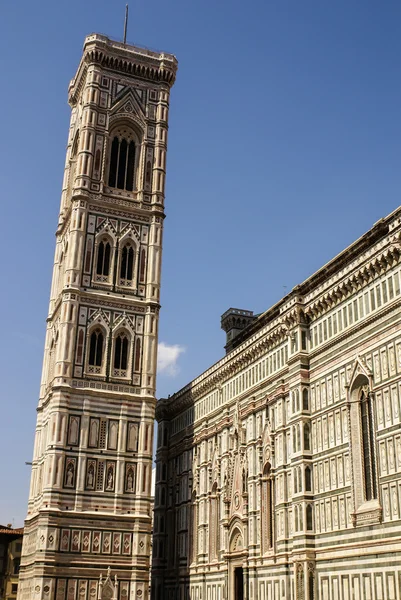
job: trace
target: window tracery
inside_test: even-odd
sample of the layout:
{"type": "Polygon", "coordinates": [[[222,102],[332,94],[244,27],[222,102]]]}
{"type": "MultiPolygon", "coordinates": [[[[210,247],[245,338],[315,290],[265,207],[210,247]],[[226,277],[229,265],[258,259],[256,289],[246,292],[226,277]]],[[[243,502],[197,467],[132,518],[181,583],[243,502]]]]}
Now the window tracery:
{"type": "Polygon", "coordinates": [[[131,242],[127,241],[123,246],[121,251],[120,262],[120,276],[119,285],[128,287],[132,287],[134,278],[134,248],[131,242]]]}
{"type": "Polygon", "coordinates": [[[114,341],[113,373],[114,377],[126,377],[127,375],[128,364],[129,354],[129,340],[128,336],[124,331],[119,332],[114,341]]]}
{"type": "Polygon", "coordinates": [[[91,373],[100,374],[101,372],[103,359],[104,336],[101,329],[97,328],[90,334],[89,343],[88,371],[91,373]]]}
{"type": "Polygon", "coordinates": [[[133,132],[129,128],[121,127],[115,131],[110,150],[110,160],[108,186],[128,191],[133,191],[135,187],[135,170],[137,147],[133,132]]]}
{"type": "Polygon", "coordinates": [[[111,261],[111,244],[108,238],[104,237],[99,241],[97,249],[96,272],[96,280],[102,282],[108,282],[109,278],[111,261]]]}

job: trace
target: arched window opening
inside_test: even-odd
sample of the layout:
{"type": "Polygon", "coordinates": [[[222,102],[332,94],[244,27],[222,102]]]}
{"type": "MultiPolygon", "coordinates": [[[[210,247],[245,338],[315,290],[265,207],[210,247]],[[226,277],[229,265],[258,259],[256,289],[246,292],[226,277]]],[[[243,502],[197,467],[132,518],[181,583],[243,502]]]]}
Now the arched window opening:
{"type": "Polygon", "coordinates": [[[261,500],[262,514],[262,546],[263,552],[267,552],[273,548],[274,534],[273,536],[274,520],[274,509],[273,486],[271,470],[271,466],[268,462],[263,470],[262,483],[262,496],[261,500]]]}
{"type": "Polygon", "coordinates": [[[129,242],[124,245],[121,252],[120,275],[120,285],[127,286],[132,286],[133,276],[134,254],[134,250],[131,244],[129,242]]]}
{"type": "Polygon", "coordinates": [[[307,466],[305,469],[305,491],[312,491],[312,474],[311,467],[307,466]]]}
{"type": "Polygon", "coordinates": [[[134,141],[130,141],[122,137],[115,136],[112,142],[111,147],[109,177],[109,186],[115,188],[130,191],[134,190],[134,178],[135,156],[135,145],[134,141]]]}
{"type": "Polygon", "coordinates": [[[315,600],[315,595],[314,591],[315,587],[315,580],[313,571],[310,571],[309,574],[309,600],[315,600]]]}
{"type": "Polygon", "coordinates": [[[106,239],[101,240],[98,246],[97,258],[96,273],[97,277],[97,281],[107,282],[109,277],[110,269],[111,247],[110,242],[106,239]]]}
{"type": "Polygon", "coordinates": [[[304,450],[310,450],[310,427],[308,423],[304,423],[304,450]]]}
{"type": "Polygon", "coordinates": [[[114,351],[114,362],[113,364],[114,368],[113,375],[119,377],[124,377],[127,373],[128,357],[129,343],[127,335],[123,332],[117,336],[115,340],[114,351]]]}
{"type": "Polygon", "coordinates": [[[89,358],[88,362],[89,366],[89,372],[94,373],[100,373],[102,364],[103,352],[104,337],[102,331],[99,329],[97,329],[91,333],[90,337],[89,358]]]}
{"type": "Polygon", "coordinates": [[[303,400],[303,410],[309,410],[309,398],[308,391],[305,387],[303,390],[302,396],[303,400]]]}
{"type": "Polygon", "coordinates": [[[362,390],[360,398],[360,412],[362,432],[362,454],[364,470],[364,477],[365,497],[367,501],[377,498],[377,487],[374,448],[373,423],[371,402],[369,394],[362,390]]]}
{"type": "Polygon", "coordinates": [[[306,529],[309,531],[313,530],[313,508],[311,504],[308,504],[306,508],[306,529]]]}

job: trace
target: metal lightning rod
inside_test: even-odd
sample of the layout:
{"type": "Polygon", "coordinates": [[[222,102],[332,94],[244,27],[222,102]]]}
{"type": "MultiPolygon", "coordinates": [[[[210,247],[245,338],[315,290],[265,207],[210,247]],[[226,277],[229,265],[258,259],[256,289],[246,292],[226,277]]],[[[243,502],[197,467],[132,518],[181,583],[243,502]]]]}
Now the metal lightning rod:
{"type": "Polygon", "coordinates": [[[126,4],[125,14],[124,29],[124,34],[123,43],[126,44],[127,31],[128,19],[128,4],[126,4]]]}

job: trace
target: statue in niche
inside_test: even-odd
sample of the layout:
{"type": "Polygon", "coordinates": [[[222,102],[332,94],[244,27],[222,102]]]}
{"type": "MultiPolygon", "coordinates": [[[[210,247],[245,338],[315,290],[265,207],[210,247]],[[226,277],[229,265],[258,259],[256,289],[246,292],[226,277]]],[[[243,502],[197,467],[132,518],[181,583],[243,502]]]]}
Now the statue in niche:
{"type": "Polygon", "coordinates": [[[93,447],[97,447],[98,445],[98,440],[99,424],[97,419],[93,419],[92,421],[91,419],[90,438],[90,446],[93,447]]]}
{"type": "Polygon", "coordinates": [[[92,489],[94,488],[94,467],[92,463],[89,467],[87,477],[87,488],[92,489]]]}
{"type": "Polygon", "coordinates": [[[130,468],[127,473],[126,487],[126,491],[131,492],[135,491],[134,490],[134,473],[132,468],[130,468]]]}
{"type": "Polygon", "coordinates": [[[68,443],[72,445],[77,445],[78,443],[78,419],[74,417],[72,417],[70,422],[69,437],[69,441],[68,443]]]}
{"type": "Polygon", "coordinates": [[[74,481],[74,464],[71,462],[70,462],[67,467],[66,478],[66,486],[71,487],[73,487],[74,481]]]}
{"type": "Polygon", "coordinates": [[[106,489],[109,490],[113,490],[114,478],[113,469],[111,466],[108,468],[107,475],[107,485],[106,489]]]}

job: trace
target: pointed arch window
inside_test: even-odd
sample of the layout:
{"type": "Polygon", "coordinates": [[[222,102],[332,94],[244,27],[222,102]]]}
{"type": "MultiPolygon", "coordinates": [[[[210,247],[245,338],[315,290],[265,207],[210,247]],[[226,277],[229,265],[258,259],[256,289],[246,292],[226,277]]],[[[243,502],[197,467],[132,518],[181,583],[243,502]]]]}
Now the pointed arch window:
{"type": "Polygon", "coordinates": [[[313,508],[311,504],[308,504],[306,507],[306,529],[309,531],[313,530],[313,508]]]}
{"type": "Polygon", "coordinates": [[[100,373],[102,365],[103,359],[104,336],[100,329],[96,329],[90,334],[89,349],[89,357],[88,362],[89,368],[89,372],[94,373],[100,373]]]}
{"type": "Polygon", "coordinates": [[[121,332],[116,336],[114,344],[113,375],[117,377],[125,377],[127,374],[128,362],[129,344],[129,340],[127,335],[125,332],[121,332]]]}
{"type": "Polygon", "coordinates": [[[262,512],[262,548],[264,553],[265,553],[272,549],[274,537],[273,533],[274,523],[273,512],[274,514],[273,491],[273,484],[270,463],[267,463],[263,471],[261,491],[262,490],[261,506],[262,512]]]}
{"type": "Polygon", "coordinates": [[[133,281],[134,269],[134,249],[131,243],[127,242],[123,247],[121,251],[120,268],[120,285],[127,286],[132,286],[133,281]]]}
{"type": "Polygon", "coordinates": [[[304,450],[310,450],[310,427],[308,423],[304,423],[303,427],[304,429],[304,450]]]}
{"type": "Polygon", "coordinates": [[[303,409],[304,411],[308,411],[309,409],[309,397],[308,390],[305,388],[304,388],[302,393],[303,409]]]}
{"type": "Polygon", "coordinates": [[[311,492],[312,490],[312,471],[310,466],[306,466],[305,471],[305,491],[311,492]]]}
{"type": "Polygon", "coordinates": [[[134,181],[135,159],[136,150],[134,141],[119,136],[115,136],[111,145],[109,179],[108,183],[110,187],[130,191],[134,190],[134,181]]]}
{"type": "Polygon", "coordinates": [[[97,281],[107,282],[109,277],[110,272],[111,254],[111,245],[108,239],[106,238],[100,241],[98,245],[96,267],[96,277],[97,281]]]}
{"type": "Polygon", "coordinates": [[[364,470],[365,499],[368,501],[377,498],[377,487],[374,448],[373,425],[371,403],[369,394],[362,390],[360,400],[360,412],[362,435],[362,455],[364,470]]]}
{"type": "Polygon", "coordinates": [[[359,372],[349,390],[348,401],[349,407],[350,433],[352,464],[354,475],[354,482],[360,482],[359,486],[354,484],[353,489],[355,511],[352,516],[356,527],[366,525],[364,504],[369,502],[372,510],[372,522],[380,523],[382,511],[378,490],[376,460],[375,419],[373,409],[373,398],[370,389],[370,382],[368,376],[359,372]]]}

